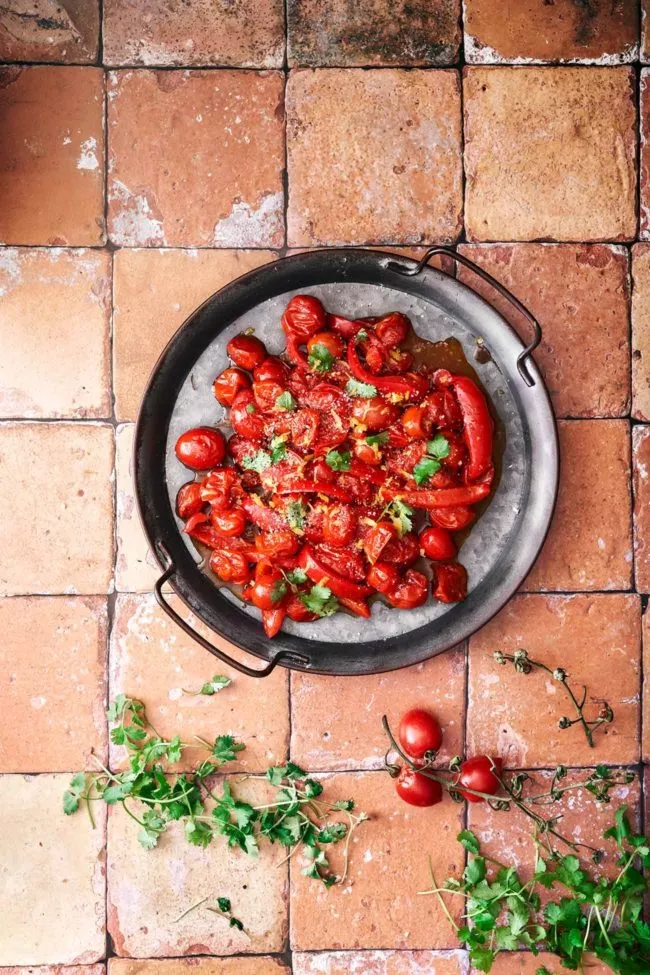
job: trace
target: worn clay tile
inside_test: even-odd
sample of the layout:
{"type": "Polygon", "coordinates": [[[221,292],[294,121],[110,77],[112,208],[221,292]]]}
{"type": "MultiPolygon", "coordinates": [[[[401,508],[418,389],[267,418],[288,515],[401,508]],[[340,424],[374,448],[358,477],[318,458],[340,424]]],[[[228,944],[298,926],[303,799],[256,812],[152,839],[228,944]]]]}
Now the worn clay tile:
{"type": "Polygon", "coordinates": [[[106,969],[105,964],[67,966],[55,965],[20,967],[3,967],[0,971],[3,975],[105,975],[106,969]]]}
{"type": "Polygon", "coordinates": [[[460,0],[399,0],[391,3],[386,0],[372,0],[363,4],[351,4],[343,0],[323,4],[316,0],[288,0],[288,49],[290,65],[326,66],[405,65],[438,66],[452,64],[456,60],[460,41],[460,0]]]}
{"type": "Polygon", "coordinates": [[[634,503],[634,543],[635,581],[637,590],[644,593],[650,592],[650,426],[640,426],[633,427],[633,481],[634,503]]]}
{"type": "Polygon", "coordinates": [[[119,425],[116,430],[116,545],[115,584],[117,591],[136,592],[150,592],[162,571],[155,558],[146,539],[137,507],[133,477],[133,452],[134,424],[119,425]]]}
{"type": "Polygon", "coordinates": [[[104,183],[103,76],[101,69],[89,67],[30,67],[0,67],[0,116],[2,120],[2,139],[0,143],[0,242],[10,244],[97,245],[103,241],[104,227],[103,213],[104,183]]]}
{"type": "MultiPolygon", "coordinates": [[[[536,956],[529,952],[510,952],[506,951],[499,953],[495,959],[491,969],[491,975],[534,975],[545,967],[550,974],[558,970],[558,955],[546,952],[541,952],[536,956]]],[[[606,965],[592,961],[590,956],[588,971],[590,975],[611,975],[611,969],[606,965]]],[[[479,975],[478,969],[471,967],[471,975],[479,975]]]]}
{"type": "Polygon", "coordinates": [[[290,970],[279,958],[260,956],[253,958],[238,957],[234,958],[214,958],[202,957],[147,960],[139,960],[120,958],[111,958],[108,963],[108,975],[291,975],[290,970]]]}
{"type": "Polygon", "coordinates": [[[632,304],[632,416],[640,420],[650,420],[650,244],[636,244],[632,249],[632,271],[633,281],[632,304]]]}
{"type": "Polygon", "coordinates": [[[363,950],[361,951],[331,951],[293,954],[293,975],[365,975],[468,975],[469,965],[467,953],[459,950],[439,951],[391,951],[363,950]]]}
{"type": "Polygon", "coordinates": [[[598,68],[558,67],[551,71],[542,67],[469,68],[464,73],[466,204],[465,226],[469,239],[494,241],[547,239],[571,241],[632,240],[636,231],[636,119],[634,74],[631,68],[598,68]]]}
{"type": "Polygon", "coordinates": [[[122,246],[183,245],[246,247],[280,246],[284,241],[284,198],[281,175],[284,161],[283,114],[284,78],[279,72],[141,71],[110,72],[108,82],[110,150],[109,159],[109,231],[112,242],[122,246]]]}
{"type": "Polygon", "coordinates": [[[607,763],[631,763],[638,760],[638,733],[640,682],[640,598],[633,594],[583,594],[572,596],[520,595],[511,600],[495,618],[470,639],[467,737],[469,754],[498,754],[512,768],[531,768],[537,766],[591,764],[595,760],[607,763]],[[492,658],[495,650],[511,653],[520,648],[527,650],[531,658],[553,669],[560,666],[567,671],[572,686],[587,686],[589,718],[597,719],[602,699],[606,699],[615,712],[614,722],[597,730],[597,751],[592,751],[580,726],[560,730],[558,723],[563,716],[576,717],[569,696],[553,677],[537,670],[525,675],[516,672],[512,664],[500,665],[492,658]]]}
{"type": "MultiPolygon", "coordinates": [[[[642,619],[643,663],[644,680],[642,698],[642,760],[650,763],[650,614],[646,606],[642,619]]],[[[650,783],[650,769],[647,769],[648,779],[645,792],[647,800],[650,807],[650,792],[647,787],[650,783]]],[[[646,823],[650,822],[646,816],[646,823]]]]}
{"type": "Polygon", "coordinates": [[[455,71],[333,70],[297,70],[290,74],[287,90],[287,125],[289,182],[288,241],[291,246],[372,243],[415,244],[435,240],[452,241],[459,235],[461,224],[461,184],[460,109],[458,76],[455,71]]]}
{"type": "Polygon", "coordinates": [[[5,0],[0,11],[0,61],[24,61],[64,63],[92,63],[98,54],[99,14],[98,0],[5,0]]]}
{"type": "MultiPolygon", "coordinates": [[[[459,252],[478,264],[514,293],[538,320],[543,332],[542,344],[533,355],[543,374],[557,415],[579,417],[624,416],[629,410],[630,390],[629,307],[630,303],[629,260],[626,248],[608,245],[496,244],[459,246],[459,252]]],[[[531,326],[510,304],[470,271],[459,267],[459,278],[485,297],[514,325],[524,342],[531,341],[531,326]]]]}

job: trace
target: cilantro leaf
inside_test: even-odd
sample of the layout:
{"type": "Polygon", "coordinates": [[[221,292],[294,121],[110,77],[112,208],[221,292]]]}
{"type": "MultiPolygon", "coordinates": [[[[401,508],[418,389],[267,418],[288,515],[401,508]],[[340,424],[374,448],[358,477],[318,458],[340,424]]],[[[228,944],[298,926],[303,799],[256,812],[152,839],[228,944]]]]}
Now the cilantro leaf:
{"type": "Polygon", "coordinates": [[[368,332],[364,329],[360,329],[355,336],[355,342],[364,341],[368,339],[368,332]]]}
{"type": "Polygon", "coordinates": [[[337,600],[332,593],[330,589],[325,586],[318,585],[314,585],[309,593],[302,593],[299,598],[305,607],[311,612],[320,617],[327,617],[337,612],[339,605],[337,600]]]}
{"type": "Polygon", "coordinates": [[[414,466],[413,471],[413,477],[417,485],[421,486],[427,483],[439,470],[441,465],[435,458],[425,457],[414,466]]]}
{"type": "Polygon", "coordinates": [[[292,501],[287,506],[285,510],[285,515],[292,531],[300,533],[304,530],[307,514],[307,509],[302,501],[292,501]]]}
{"type": "Polygon", "coordinates": [[[298,567],[286,573],[286,578],[289,583],[293,585],[299,585],[307,582],[308,577],[305,571],[302,568],[298,567]]]}
{"type": "Polygon", "coordinates": [[[326,454],[325,460],[329,467],[335,471],[347,471],[350,469],[351,461],[351,455],[349,451],[340,452],[333,449],[326,454]]]}
{"type": "Polygon", "coordinates": [[[373,385],[359,381],[352,378],[348,380],[345,390],[349,396],[359,398],[374,398],[377,394],[377,388],[373,385]]]}
{"type": "Polygon", "coordinates": [[[231,684],[231,679],[222,675],[214,675],[211,680],[203,684],[200,690],[200,695],[211,696],[223,689],[231,684]]]}
{"type": "Polygon", "coordinates": [[[463,830],[458,834],[457,839],[466,850],[474,855],[478,855],[480,851],[480,847],[478,838],[474,833],[469,830],[463,830]]]}
{"type": "Polygon", "coordinates": [[[286,391],[276,398],[275,407],[281,410],[288,411],[293,411],[296,407],[296,401],[289,391],[286,391]]]}
{"type": "Polygon", "coordinates": [[[211,754],[219,763],[224,763],[236,760],[236,754],[246,748],[245,744],[237,741],[232,735],[223,735],[215,738],[211,754]]]}
{"type": "Polygon", "coordinates": [[[389,439],[389,435],[387,431],[383,431],[378,433],[369,435],[365,437],[365,442],[370,446],[383,446],[387,443],[389,439]]]}
{"type": "Polygon", "coordinates": [[[230,912],[231,908],[231,902],[228,898],[224,897],[218,897],[217,902],[219,909],[224,913],[230,912]]]}
{"type": "Polygon", "coordinates": [[[440,460],[448,457],[450,453],[450,446],[449,442],[445,436],[441,434],[437,434],[432,440],[427,442],[427,453],[437,459],[440,460]]]}
{"type": "Polygon", "coordinates": [[[312,348],[308,356],[308,363],[316,372],[327,372],[331,370],[335,362],[335,358],[323,343],[316,343],[312,348]]]}
{"type": "Polygon", "coordinates": [[[244,926],[242,922],[237,918],[232,915],[229,919],[229,926],[235,928],[240,931],[244,931],[244,926]]]}
{"type": "Polygon", "coordinates": [[[355,806],[354,800],[338,800],[332,804],[331,808],[334,810],[348,811],[352,811],[355,806]]]}
{"type": "Polygon", "coordinates": [[[241,462],[241,466],[247,470],[252,470],[260,473],[271,465],[272,461],[271,457],[266,451],[260,450],[255,453],[256,454],[244,457],[241,462]]]}
{"type": "Polygon", "coordinates": [[[287,452],[287,448],[284,435],[273,437],[270,443],[271,457],[271,463],[275,464],[284,458],[287,452]]]}
{"type": "Polygon", "coordinates": [[[398,499],[395,499],[387,506],[386,511],[401,537],[412,530],[413,526],[412,518],[414,512],[410,506],[398,499]]]}
{"type": "Polygon", "coordinates": [[[275,582],[272,588],[270,595],[271,600],[274,605],[279,604],[286,594],[287,590],[287,583],[280,579],[275,582]]]}
{"type": "Polygon", "coordinates": [[[246,412],[250,414],[254,414],[256,412],[256,408],[254,404],[252,403],[248,403],[246,407],[246,412]]]}

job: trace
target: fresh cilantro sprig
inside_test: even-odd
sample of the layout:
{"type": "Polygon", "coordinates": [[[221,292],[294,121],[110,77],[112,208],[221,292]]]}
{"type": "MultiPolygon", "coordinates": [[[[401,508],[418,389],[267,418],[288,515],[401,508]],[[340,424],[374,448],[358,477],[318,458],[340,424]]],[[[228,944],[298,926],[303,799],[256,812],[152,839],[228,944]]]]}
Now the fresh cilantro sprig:
{"type": "Polygon", "coordinates": [[[271,465],[272,461],[271,455],[267,452],[259,449],[255,454],[244,457],[241,462],[241,466],[247,470],[252,470],[260,473],[265,470],[271,465]]]}
{"type": "Polygon", "coordinates": [[[275,464],[282,460],[287,455],[286,435],[283,434],[273,437],[270,443],[270,453],[271,463],[275,464]]]}
{"type": "Polygon", "coordinates": [[[245,933],[243,922],[232,915],[231,902],[229,898],[223,897],[217,897],[217,906],[216,908],[208,906],[207,909],[213,912],[224,916],[229,922],[229,926],[245,933]]]}
{"type": "Polygon", "coordinates": [[[276,408],[286,411],[293,411],[296,407],[296,401],[289,391],[285,391],[277,397],[275,404],[276,408]]]}
{"type": "Polygon", "coordinates": [[[307,509],[303,501],[292,501],[287,506],[285,510],[285,516],[291,530],[298,534],[303,533],[307,517],[307,509]]]}
{"type": "Polygon", "coordinates": [[[317,342],[312,348],[308,356],[308,364],[315,372],[330,372],[335,362],[335,358],[325,345],[317,342]]]}
{"type": "Polygon", "coordinates": [[[198,691],[193,691],[183,688],[183,693],[189,696],[212,696],[231,684],[231,679],[223,675],[216,674],[210,680],[204,683],[198,691]]]}
{"type": "Polygon", "coordinates": [[[397,530],[400,537],[402,537],[413,529],[413,517],[414,513],[412,508],[404,502],[398,499],[394,499],[387,505],[382,513],[381,517],[388,516],[397,530]]]}
{"type": "Polygon", "coordinates": [[[300,593],[300,599],[303,604],[309,611],[322,618],[332,615],[338,611],[339,607],[338,601],[329,588],[322,585],[313,585],[309,593],[300,593]]]}
{"type": "Polygon", "coordinates": [[[348,451],[340,451],[333,449],[325,455],[325,461],[332,470],[339,472],[344,472],[349,470],[351,465],[351,453],[348,451]]]}
{"type": "Polygon", "coordinates": [[[427,484],[430,479],[440,470],[442,460],[449,456],[450,452],[450,445],[448,439],[441,434],[437,434],[433,440],[427,442],[427,455],[420,460],[413,468],[413,477],[416,483],[420,486],[427,484]]]}
{"type": "Polygon", "coordinates": [[[365,437],[365,442],[370,446],[376,446],[378,447],[386,445],[389,439],[389,435],[387,431],[382,431],[378,433],[369,435],[365,437]]]}
{"type": "Polygon", "coordinates": [[[372,384],[361,382],[353,378],[350,378],[347,383],[345,389],[346,392],[349,396],[359,398],[374,398],[377,394],[377,388],[372,384]]]}

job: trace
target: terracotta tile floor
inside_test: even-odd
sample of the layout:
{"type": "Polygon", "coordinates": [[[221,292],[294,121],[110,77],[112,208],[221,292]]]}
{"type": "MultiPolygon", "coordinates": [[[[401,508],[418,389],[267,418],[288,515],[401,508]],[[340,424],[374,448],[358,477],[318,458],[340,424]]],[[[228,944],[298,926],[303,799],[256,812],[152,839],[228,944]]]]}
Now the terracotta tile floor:
{"type": "MultiPolygon", "coordinates": [[[[463,868],[455,833],[468,820],[494,852],[529,866],[525,835],[516,822],[506,840],[496,813],[446,803],[426,812],[398,804],[381,764],[380,714],[423,703],[440,711],[448,730],[442,762],[465,748],[493,750],[544,780],[549,765],[650,762],[650,693],[641,684],[650,671],[650,185],[650,2],[631,0],[510,4],[508,18],[489,0],[368,0],[363,5],[337,0],[248,0],[213,5],[203,0],[37,0],[8,0],[0,8],[0,628],[0,972],[73,975],[471,975],[468,959],[430,899],[412,896],[426,881],[426,853],[445,876],[463,868]],[[187,314],[213,290],[278,255],[318,246],[365,244],[414,254],[439,241],[453,245],[513,289],[541,320],[545,338],[538,353],[558,418],[563,463],[558,512],[541,557],[516,598],[465,646],[406,672],[346,680],[280,672],[259,683],[232,673],[233,685],[214,699],[183,695],[213,674],[214,663],[156,610],[151,591],[157,571],[138,522],[131,479],[133,424],[147,377],[162,347],[187,314]],[[355,837],[349,883],[326,893],[269,850],[256,862],[218,848],[194,849],[178,837],[145,854],[121,811],[98,812],[97,829],[59,812],[68,773],[90,765],[90,750],[119,767],[122,758],[108,743],[105,701],[120,691],[143,697],[162,733],[232,732],[250,740],[239,769],[253,773],[291,757],[323,776],[332,794],[354,795],[374,819],[355,837]],[[549,684],[536,696],[521,689],[527,678],[496,670],[487,651],[523,645],[607,693],[618,717],[593,754],[577,733],[554,730],[563,707],[549,684]],[[178,914],[207,890],[227,885],[250,939],[198,911],[177,923],[178,914]]],[[[507,952],[496,962],[493,975],[530,975],[554,959],[507,952]]],[[[569,825],[587,839],[602,829],[602,814],[576,806],[569,825]]],[[[622,795],[638,815],[650,797],[646,779],[622,795]]],[[[526,326],[501,307],[523,336],[526,326]]],[[[260,783],[246,785],[254,802],[260,783]]]]}

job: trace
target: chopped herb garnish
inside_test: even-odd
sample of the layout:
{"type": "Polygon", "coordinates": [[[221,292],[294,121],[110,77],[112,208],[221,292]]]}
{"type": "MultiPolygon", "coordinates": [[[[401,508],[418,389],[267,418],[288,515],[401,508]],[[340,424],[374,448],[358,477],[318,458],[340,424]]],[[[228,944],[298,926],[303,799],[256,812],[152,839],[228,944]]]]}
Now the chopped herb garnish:
{"type": "Polygon", "coordinates": [[[293,396],[289,391],[286,391],[276,398],[275,404],[276,408],[286,411],[291,411],[295,409],[297,404],[293,396]]]}
{"type": "Polygon", "coordinates": [[[385,511],[395,526],[400,536],[401,537],[412,530],[413,526],[412,518],[413,514],[413,508],[398,499],[394,499],[387,507],[385,511]]]}
{"type": "Polygon", "coordinates": [[[308,360],[309,365],[317,372],[327,372],[331,370],[335,362],[335,358],[325,345],[318,343],[314,345],[309,353],[308,360]]]}
{"type": "Polygon", "coordinates": [[[320,617],[326,617],[332,615],[338,610],[339,606],[338,602],[336,598],[328,587],[319,585],[314,585],[309,593],[304,593],[299,596],[304,606],[311,612],[320,617]]]}
{"type": "Polygon", "coordinates": [[[282,580],[277,580],[273,586],[270,595],[271,601],[275,604],[279,603],[285,597],[287,590],[287,584],[282,580]]]}
{"type": "Polygon", "coordinates": [[[348,380],[345,391],[349,396],[359,398],[371,398],[377,396],[377,388],[373,385],[359,381],[352,378],[348,380]]]}
{"type": "Polygon", "coordinates": [[[259,450],[255,454],[243,458],[241,465],[245,470],[252,470],[260,473],[271,465],[272,461],[271,456],[265,451],[259,450]]]}
{"type": "Polygon", "coordinates": [[[351,461],[351,455],[349,451],[340,452],[336,450],[330,450],[327,454],[325,458],[326,463],[332,470],[342,472],[348,471],[350,469],[351,461]]]}
{"type": "Polygon", "coordinates": [[[441,465],[437,460],[431,457],[425,457],[417,463],[413,469],[413,477],[416,483],[420,486],[426,484],[439,470],[441,465]]]}
{"type": "Polygon", "coordinates": [[[443,459],[448,457],[450,453],[450,447],[449,442],[445,436],[441,434],[437,434],[432,440],[427,443],[427,453],[438,460],[443,459]]]}
{"type": "Polygon", "coordinates": [[[293,501],[288,504],[286,508],[285,513],[289,526],[293,532],[301,533],[304,529],[307,513],[306,505],[301,501],[293,501]]]}
{"type": "Polygon", "coordinates": [[[285,573],[285,577],[290,584],[295,585],[303,584],[307,581],[308,577],[305,571],[302,568],[298,567],[285,573]]]}
{"type": "Polygon", "coordinates": [[[273,438],[270,443],[271,457],[271,463],[275,464],[284,458],[287,452],[287,449],[284,434],[273,438]]]}
{"type": "Polygon", "coordinates": [[[389,436],[388,431],[383,431],[376,434],[372,434],[365,437],[365,442],[370,446],[384,446],[388,442],[389,436]]]}
{"type": "Polygon", "coordinates": [[[253,403],[249,403],[246,407],[246,412],[250,414],[254,414],[256,412],[256,408],[254,404],[253,403]]]}
{"type": "Polygon", "coordinates": [[[359,342],[364,341],[368,339],[368,333],[365,329],[361,329],[356,333],[355,337],[355,341],[359,342]]]}
{"type": "Polygon", "coordinates": [[[223,675],[213,675],[211,680],[203,684],[199,691],[190,691],[183,688],[183,693],[192,696],[212,696],[231,684],[231,679],[223,675]]]}

